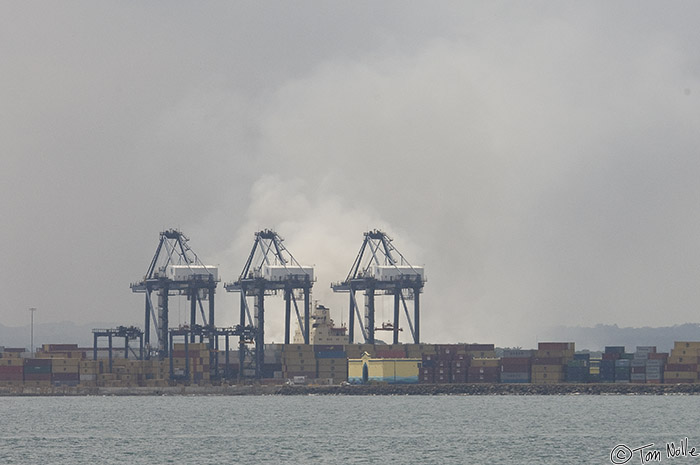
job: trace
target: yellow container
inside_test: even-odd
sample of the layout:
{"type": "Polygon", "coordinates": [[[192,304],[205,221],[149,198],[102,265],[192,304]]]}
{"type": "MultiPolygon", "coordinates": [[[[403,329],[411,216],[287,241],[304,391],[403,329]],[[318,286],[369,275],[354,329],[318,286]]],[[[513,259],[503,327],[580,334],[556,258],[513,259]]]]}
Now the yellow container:
{"type": "Polygon", "coordinates": [[[674,344],[674,350],[700,350],[700,341],[676,341],[674,344]]]}
{"type": "Polygon", "coordinates": [[[533,377],[537,374],[559,374],[563,373],[563,365],[532,365],[532,370],[531,370],[533,377]]]}
{"type": "Polygon", "coordinates": [[[541,358],[556,358],[573,359],[575,351],[572,349],[567,350],[537,350],[536,357],[541,358]]]}
{"type": "Polygon", "coordinates": [[[495,358],[496,356],[496,352],[494,351],[466,351],[467,354],[474,358],[495,358]]]}
{"type": "Polygon", "coordinates": [[[471,367],[496,367],[500,366],[500,358],[473,358],[471,361],[471,367]]]}
{"type": "Polygon", "coordinates": [[[668,371],[664,371],[664,380],[669,381],[675,379],[691,379],[697,382],[698,378],[698,372],[684,372],[668,371]]]}

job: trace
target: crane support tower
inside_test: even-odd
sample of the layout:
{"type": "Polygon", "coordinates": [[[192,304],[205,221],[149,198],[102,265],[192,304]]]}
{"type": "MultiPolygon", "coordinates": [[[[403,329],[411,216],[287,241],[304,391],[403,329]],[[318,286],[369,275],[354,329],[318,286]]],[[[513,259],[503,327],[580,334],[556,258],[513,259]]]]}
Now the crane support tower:
{"type": "Polygon", "coordinates": [[[393,332],[393,343],[397,345],[400,330],[399,323],[401,305],[403,308],[414,344],[420,343],[420,304],[419,297],[426,281],[423,267],[412,266],[392,244],[392,239],[380,230],[365,232],[362,245],[349,273],[344,281],[331,284],[333,291],[350,293],[348,334],[350,343],[354,343],[355,314],[366,344],[375,344],[375,330],[389,330],[393,332]],[[381,328],[375,328],[375,295],[394,295],[394,303],[393,324],[383,324],[381,328]],[[356,297],[356,291],[365,291],[365,320],[363,325],[356,297]],[[414,300],[413,320],[409,313],[406,300],[414,300]]]}
{"type": "MultiPolygon", "coordinates": [[[[261,378],[264,359],[264,327],[265,317],[264,296],[275,295],[279,292],[283,292],[285,304],[285,344],[290,344],[291,320],[291,310],[293,305],[305,343],[309,344],[310,295],[314,280],[314,272],[313,267],[301,265],[283,245],[283,239],[275,232],[269,229],[256,232],[253,247],[238,280],[224,285],[227,292],[240,292],[240,327],[254,326],[254,348],[253,356],[256,378],[261,378]],[[252,316],[248,302],[248,297],[253,297],[254,303],[252,316]],[[303,299],[303,318],[299,310],[298,299],[303,299]]],[[[240,370],[242,374],[246,353],[245,338],[241,336],[239,343],[240,370]]]]}
{"type": "MultiPolygon", "coordinates": [[[[199,308],[203,325],[207,327],[214,327],[215,321],[214,293],[219,280],[217,267],[204,265],[187,244],[189,240],[180,230],[170,229],[160,233],[160,239],[154,256],[142,281],[131,284],[132,293],[145,293],[144,342],[148,358],[153,348],[157,349],[159,357],[164,359],[168,354],[168,296],[186,296],[190,303],[190,326],[197,325],[197,309],[199,308]],[[151,344],[150,331],[152,321],[156,336],[156,344],[151,344]],[[208,319],[205,313],[202,300],[208,300],[208,319]],[[154,291],[158,297],[155,306],[152,297],[154,291]]],[[[191,335],[193,343],[195,335],[191,335]]],[[[209,340],[211,346],[214,341],[209,340]]]]}

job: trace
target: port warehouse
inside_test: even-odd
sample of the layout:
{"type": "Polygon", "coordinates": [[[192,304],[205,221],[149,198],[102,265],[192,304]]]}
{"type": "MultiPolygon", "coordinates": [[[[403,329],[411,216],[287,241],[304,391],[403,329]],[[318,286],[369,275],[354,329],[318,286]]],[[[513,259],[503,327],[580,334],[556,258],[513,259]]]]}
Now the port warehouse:
{"type": "MultiPolygon", "coordinates": [[[[634,352],[628,354],[623,346],[608,346],[603,353],[576,352],[574,343],[541,342],[536,350],[496,349],[492,344],[357,344],[335,345],[267,344],[262,378],[254,382],[266,384],[282,384],[292,381],[312,384],[409,383],[438,384],[463,383],[521,383],[544,384],[573,383],[612,383],[671,384],[699,382],[700,342],[676,342],[670,353],[659,353],[654,346],[638,346],[634,352]]],[[[162,387],[179,384],[203,386],[237,382],[242,375],[233,350],[227,359],[221,351],[211,350],[206,343],[174,344],[171,358],[166,359],[136,360],[102,353],[96,361],[93,357],[93,348],[81,348],[72,344],[46,344],[32,356],[22,348],[0,348],[0,386],[47,388],[59,386],[112,387],[162,387]]]]}

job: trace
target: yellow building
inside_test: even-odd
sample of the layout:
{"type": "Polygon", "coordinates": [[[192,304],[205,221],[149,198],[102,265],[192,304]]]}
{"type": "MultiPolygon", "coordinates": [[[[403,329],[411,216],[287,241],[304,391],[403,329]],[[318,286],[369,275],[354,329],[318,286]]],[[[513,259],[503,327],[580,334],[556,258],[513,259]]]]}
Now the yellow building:
{"type": "Polygon", "coordinates": [[[365,384],[371,382],[379,382],[391,384],[403,384],[418,383],[420,367],[423,359],[392,358],[372,358],[366,351],[360,359],[348,359],[348,381],[353,384],[365,384]]]}

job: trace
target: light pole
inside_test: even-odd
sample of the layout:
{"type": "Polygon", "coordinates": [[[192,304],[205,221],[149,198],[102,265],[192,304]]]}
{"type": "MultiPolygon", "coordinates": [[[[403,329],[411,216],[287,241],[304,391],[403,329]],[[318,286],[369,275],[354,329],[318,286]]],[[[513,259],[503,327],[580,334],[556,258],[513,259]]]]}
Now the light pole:
{"type": "Polygon", "coordinates": [[[33,357],[34,351],[33,334],[34,314],[35,310],[36,312],[36,308],[33,307],[29,308],[29,309],[31,317],[30,322],[31,320],[30,327],[30,351],[33,357]]]}

